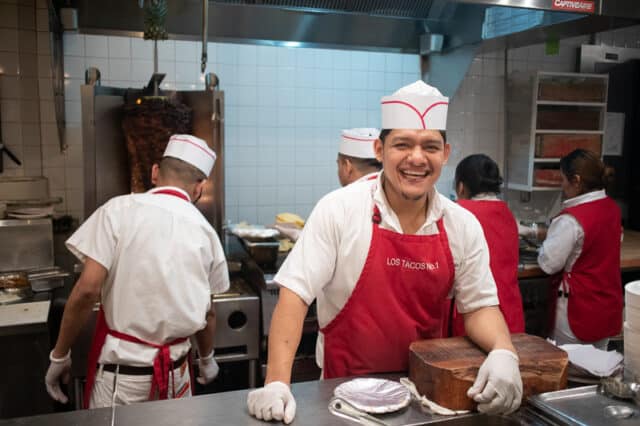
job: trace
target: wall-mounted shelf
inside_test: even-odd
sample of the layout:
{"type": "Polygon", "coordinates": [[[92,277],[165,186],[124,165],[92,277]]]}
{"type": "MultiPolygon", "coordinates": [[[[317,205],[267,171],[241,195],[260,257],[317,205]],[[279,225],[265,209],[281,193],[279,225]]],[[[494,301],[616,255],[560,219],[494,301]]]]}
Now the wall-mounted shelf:
{"type": "Polygon", "coordinates": [[[602,142],[604,138],[608,83],[608,75],[592,74],[543,72],[515,72],[509,76],[507,98],[508,125],[507,142],[509,146],[507,188],[523,191],[559,191],[562,179],[559,166],[559,159],[577,148],[589,149],[602,156],[602,142]]]}

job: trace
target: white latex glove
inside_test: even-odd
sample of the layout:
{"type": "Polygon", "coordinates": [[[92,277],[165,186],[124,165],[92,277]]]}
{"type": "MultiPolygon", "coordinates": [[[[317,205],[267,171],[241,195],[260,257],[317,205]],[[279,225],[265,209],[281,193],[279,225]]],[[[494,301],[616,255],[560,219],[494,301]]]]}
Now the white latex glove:
{"type": "Polygon", "coordinates": [[[490,352],[480,368],[476,379],[472,387],[468,390],[467,395],[478,403],[478,411],[489,414],[495,414],[499,413],[508,414],[518,409],[521,402],[523,390],[519,367],[519,360],[516,354],[506,349],[497,349],[490,352]]]}
{"type": "Polygon", "coordinates": [[[519,223],[518,224],[518,235],[527,238],[537,238],[538,228],[536,223],[534,223],[530,226],[525,226],[519,223]]]}
{"type": "Polygon", "coordinates": [[[267,421],[274,420],[284,421],[285,425],[291,423],[295,417],[296,403],[288,385],[282,382],[275,381],[268,384],[262,388],[251,391],[248,395],[247,402],[249,413],[258,419],[267,421]]]}
{"type": "Polygon", "coordinates": [[[49,357],[51,362],[45,376],[45,383],[47,391],[53,399],[64,404],[68,403],[68,398],[62,391],[60,387],[60,381],[66,384],[69,383],[71,367],[71,350],[62,358],[57,358],[53,357],[53,352],[52,350],[49,357]]]}
{"type": "Polygon", "coordinates": [[[286,223],[277,223],[272,226],[277,230],[283,235],[290,239],[292,242],[296,242],[298,239],[302,230],[298,226],[294,224],[286,223]]]}
{"type": "Polygon", "coordinates": [[[199,371],[199,376],[196,378],[197,382],[203,385],[207,384],[213,381],[217,376],[219,372],[219,367],[214,357],[214,350],[212,350],[210,354],[205,357],[201,357],[198,359],[199,371]]]}

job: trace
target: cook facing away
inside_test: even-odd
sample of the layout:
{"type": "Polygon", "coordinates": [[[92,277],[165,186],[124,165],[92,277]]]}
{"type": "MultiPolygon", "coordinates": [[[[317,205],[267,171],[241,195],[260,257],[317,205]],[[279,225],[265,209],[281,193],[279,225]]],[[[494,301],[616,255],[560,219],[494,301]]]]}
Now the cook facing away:
{"type": "Polygon", "coordinates": [[[132,194],[113,198],[93,213],[67,242],[67,246],[85,265],[66,305],[58,339],[50,355],[51,363],[45,379],[47,389],[52,398],[64,403],[68,400],[60,388],[60,380],[68,380],[71,364],[70,348],[87,321],[96,301],[101,302],[94,339],[88,361],[87,384],[85,388],[85,405],[92,408],[157,399],[177,398],[191,395],[189,352],[191,335],[195,337],[200,355],[198,381],[204,384],[213,380],[219,371],[212,351],[216,320],[210,295],[228,290],[229,284],[227,266],[218,236],[193,203],[199,198],[215,160],[215,154],[203,140],[189,135],[174,135],[170,139],[161,162],[152,167],[152,182],[157,187],[143,194],[132,194]]]}
{"type": "Polygon", "coordinates": [[[338,177],[341,185],[344,186],[357,181],[364,180],[374,179],[381,168],[381,163],[376,159],[374,148],[374,143],[379,134],[379,130],[372,128],[355,128],[341,131],[341,140],[337,159],[338,177]]]}
{"type": "Polygon", "coordinates": [[[498,305],[496,286],[489,268],[489,254],[481,226],[472,214],[439,194],[434,186],[451,151],[444,134],[448,101],[434,88],[419,81],[382,100],[382,131],[375,143],[376,158],[383,163],[383,172],[374,180],[358,182],[332,192],[320,200],[312,212],[298,241],[274,279],[281,286],[279,299],[273,315],[269,336],[267,376],[264,387],[250,393],[247,400],[249,412],[259,419],[293,421],[297,405],[289,387],[292,365],[308,307],[316,298],[320,328],[316,356],[325,378],[408,370],[408,344],[416,340],[441,336],[446,325],[445,298],[455,296],[457,308],[463,315],[467,335],[489,353],[467,395],[479,403],[479,411],[509,413],[520,406],[522,388],[517,356],[498,305]]]}
{"type": "Polygon", "coordinates": [[[612,178],[612,169],[606,167],[597,155],[589,151],[577,149],[560,160],[563,193],[566,198],[561,212],[551,223],[539,253],[538,262],[544,273],[555,274],[553,291],[558,290],[557,298],[552,299],[556,305],[551,337],[559,344],[576,343],[588,343],[606,351],[609,337],[619,334],[622,328],[623,295],[620,275],[621,217],[620,209],[614,201],[606,195],[605,188],[612,178]]]}

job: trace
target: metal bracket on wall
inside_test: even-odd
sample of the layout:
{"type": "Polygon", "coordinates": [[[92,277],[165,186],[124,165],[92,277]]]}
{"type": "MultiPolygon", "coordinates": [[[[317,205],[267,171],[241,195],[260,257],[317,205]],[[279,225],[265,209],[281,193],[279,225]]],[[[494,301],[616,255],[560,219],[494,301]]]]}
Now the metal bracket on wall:
{"type": "Polygon", "coordinates": [[[0,108],[0,173],[4,172],[3,161],[3,154],[7,153],[7,156],[19,166],[22,165],[21,161],[17,158],[13,152],[6,147],[3,143],[2,137],[1,114],[1,105],[0,108]]]}

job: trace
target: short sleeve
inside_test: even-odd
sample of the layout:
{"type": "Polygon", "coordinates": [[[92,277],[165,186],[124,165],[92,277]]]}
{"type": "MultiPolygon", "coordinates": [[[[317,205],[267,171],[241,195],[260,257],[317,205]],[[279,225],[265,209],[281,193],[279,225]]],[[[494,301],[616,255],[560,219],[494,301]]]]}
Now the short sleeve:
{"type": "Polygon", "coordinates": [[[294,292],[309,305],[311,304],[333,277],[336,266],[337,253],[339,242],[339,228],[344,212],[340,204],[335,201],[330,194],[319,201],[309,217],[299,238],[291,252],[276,275],[274,279],[280,286],[285,287],[294,292]]]}
{"type": "Polygon", "coordinates": [[[570,256],[578,244],[582,228],[574,217],[568,214],[562,214],[553,220],[547,232],[547,235],[540,249],[538,257],[538,264],[543,271],[548,274],[553,274],[562,271],[566,266],[570,256]]]}
{"type": "Polygon", "coordinates": [[[215,294],[222,293],[228,290],[230,286],[228,268],[225,256],[220,242],[215,231],[211,230],[213,232],[214,240],[212,241],[213,249],[213,260],[209,275],[209,281],[211,294],[215,294]]]}
{"type": "Polygon", "coordinates": [[[118,204],[113,199],[97,209],[78,229],[65,243],[67,247],[77,258],[83,262],[89,257],[96,261],[109,270],[114,262],[119,233],[121,225],[117,217],[120,209],[118,204]]]}

